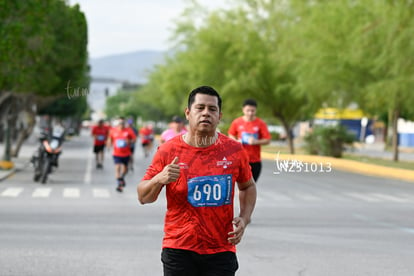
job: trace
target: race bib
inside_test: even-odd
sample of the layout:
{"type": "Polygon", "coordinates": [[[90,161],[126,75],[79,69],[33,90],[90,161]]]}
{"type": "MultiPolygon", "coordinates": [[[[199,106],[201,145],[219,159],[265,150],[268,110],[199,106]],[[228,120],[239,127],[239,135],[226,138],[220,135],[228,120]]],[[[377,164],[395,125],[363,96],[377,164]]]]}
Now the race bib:
{"type": "Polygon", "coordinates": [[[258,139],[258,134],[256,133],[252,133],[242,132],[241,138],[242,144],[248,144],[249,142],[249,140],[252,136],[254,139],[258,139]]]}
{"type": "Polygon", "coordinates": [[[116,142],[116,147],[119,148],[123,148],[127,147],[127,141],[124,139],[117,139],[116,142]]]}
{"type": "Polygon", "coordinates": [[[204,176],[192,178],[188,180],[188,194],[187,199],[190,204],[195,207],[212,207],[226,205],[232,202],[231,196],[232,188],[232,177],[231,173],[226,175],[222,175],[204,176]]]}
{"type": "Polygon", "coordinates": [[[98,135],[97,138],[98,141],[105,141],[105,136],[103,135],[98,135]]]}

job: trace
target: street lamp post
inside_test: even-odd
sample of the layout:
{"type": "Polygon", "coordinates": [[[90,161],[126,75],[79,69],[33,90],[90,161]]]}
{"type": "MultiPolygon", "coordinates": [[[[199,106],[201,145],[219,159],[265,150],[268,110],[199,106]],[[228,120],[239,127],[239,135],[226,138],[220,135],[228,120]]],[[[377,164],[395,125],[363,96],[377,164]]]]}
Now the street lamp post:
{"type": "Polygon", "coordinates": [[[368,124],[368,119],[367,117],[363,117],[361,120],[361,127],[360,138],[360,142],[364,142],[366,133],[366,128],[368,124]]]}

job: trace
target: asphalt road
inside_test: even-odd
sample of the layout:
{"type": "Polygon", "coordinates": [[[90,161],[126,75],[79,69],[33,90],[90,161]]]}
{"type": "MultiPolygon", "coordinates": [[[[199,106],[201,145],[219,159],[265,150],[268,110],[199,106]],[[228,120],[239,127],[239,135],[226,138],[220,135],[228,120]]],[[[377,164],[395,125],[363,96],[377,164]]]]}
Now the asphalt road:
{"type": "MultiPolygon", "coordinates": [[[[316,170],[283,172],[274,161],[265,161],[261,177],[258,183],[258,200],[252,224],[248,226],[244,239],[238,247],[239,269],[237,275],[243,276],[260,275],[312,275],[316,276],[383,275],[414,276],[414,183],[366,176],[340,171],[335,168],[328,170],[326,164],[316,170]]],[[[94,166],[90,137],[84,136],[72,139],[65,144],[59,167],[46,185],[32,182],[33,169],[28,167],[0,183],[0,275],[162,275],[162,267],[160,259],[163,219],[166,204],[162,194],[155,204],[141,205],[136,200],[136,186],[150,161],[144,158],[139,146],[135,155],[135,171],[127,175],[127,187],[123,194],[116,192],[112,161],[108,153],[103,170],[97,170],[94,166]]]]}

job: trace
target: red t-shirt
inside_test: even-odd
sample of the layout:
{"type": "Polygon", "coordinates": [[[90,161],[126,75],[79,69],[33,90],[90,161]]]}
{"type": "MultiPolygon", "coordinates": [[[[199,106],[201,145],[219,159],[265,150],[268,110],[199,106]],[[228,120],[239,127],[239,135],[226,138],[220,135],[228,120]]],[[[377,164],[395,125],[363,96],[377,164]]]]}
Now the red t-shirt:
{"type": "Polygon", "coordinates": [[[154,137],[153,134],[153,129],[151,129],[147,127],[144,127],[140,129],[139,133],[141,137],[141,143],[147,143],[152,142],[154,137]]]}
{"type": "Polygon", "coordinates": [[[116,127],[111,129],[109,136],[111,138],[113,146],[113,155],[115,156],[122,157],[126,157],[131,155],[131,151],[130,146],[132,142],[136,139],[136,136],[132,129],[128,128],[118,129],[120,128],[116,127]]]}
{"type": "Polygon", "coordinates": [[[97,146],[105,145],[107,137],[108,137],[109,129],[108,127],[104,125],[102,126],[97,125],[92,128],[92,135],[94,135],[94,145],[97,146]]]}
{"type": "Polygon", "coordinates": [[[249,157],[250,163],[261,162],[261,155],[260,153],[261,149],[261,145],[248,145],[248,138],[253,137],[256,139],[271,139],[271,136],[268,130],[266,123],[261,119],[256,117],[256,119],[248,122],[243,119],[243,117],[239,117],[232,122],[228,131],[229,134],[234,136],[238,138],[242,143],[244,148],[247,152],[249,157]]]}
{"type": "Polygon", "coordinates": [[[251,179],[252,175],[248,161],[248,156],[239,143],[219,133],[218,139],[215,144],[204,148],[193,147],[184,142],[181,135],[175,137],[160,146],[147,170],[143,180],[149,180],[157,174],[177,156],[180,167],[180,176],[177,181],[166,185],[167,209],[165,219],[163,248],[171,248],[189,250],[202,254],[212,254],[227,251],[236,252],[236,247],[228,242],[228,233],[233,230],[232,221],[234,217],[233,203],[235,182],[244,183],[251,179]]]}

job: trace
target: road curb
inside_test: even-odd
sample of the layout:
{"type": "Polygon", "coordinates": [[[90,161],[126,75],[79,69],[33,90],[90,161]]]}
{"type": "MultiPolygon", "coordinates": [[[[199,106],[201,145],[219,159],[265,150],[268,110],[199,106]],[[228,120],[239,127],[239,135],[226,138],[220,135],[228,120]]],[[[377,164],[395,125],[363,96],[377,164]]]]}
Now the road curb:
{"type": "Polygon", "coordinates": [[[263,159],[270,160],[275,160],[278,158],[281,160],[292,160],[304,162],[309,163],[313,162],[318,164],[322,163],[323,164],[330,163],[332,168],[334,169],[372,176],[388,178],[401,180],[405,181],[414,182],[414,170],[409,170],[369,164],[352,160],[341,159],[330,157],[323,156],[305,155],[277,154],[270,153],[266,152],[262,152],[261,155],[263,159]]]}
{"type": "Polygon", "coordinates": [[[0,162],[0,169],[6,170],[13,169],[14,167],[14,162],[10,161],[2,160],[0,162]]]}
{"type": "Polygon", "coordinates": [[[9,178],[15,174],[16,173],[23,170],[30,165],[30,161],[29,161],[25,163],[20,167],[15,166],[11,169],[7,171],[1,171],[0,169],[0,183],[1,182],[9,178]],[[3,173],[5,174],[1,175],[3,173]]]}
{"type": "Polygon", "coordinates": [[[0,181],[1,182],[7,179],[12,176],[12,175],[16,173],[17,169],[16,171],[16,168],[12,168],[14,169],[7,170],[6,172],[2,171],[0,171],[0,181]],[[1,175],[3,173],[5,174],[1,175]]]}

